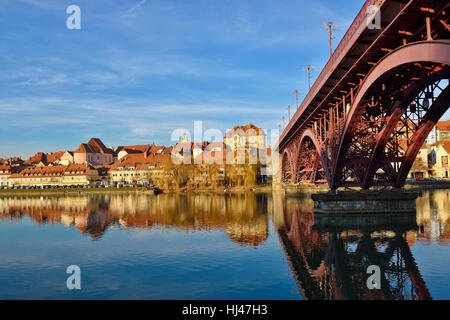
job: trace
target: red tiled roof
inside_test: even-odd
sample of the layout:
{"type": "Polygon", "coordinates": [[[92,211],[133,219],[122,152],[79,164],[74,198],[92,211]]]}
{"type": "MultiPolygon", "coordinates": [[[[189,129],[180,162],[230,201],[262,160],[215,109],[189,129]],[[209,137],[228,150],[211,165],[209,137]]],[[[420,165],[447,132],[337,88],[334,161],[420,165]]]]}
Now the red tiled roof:
{"type": "Polygon", "coordinates": [[[9,165],[0,165],[0,175],[9,175],[15,173],[15,171],[13,167],[9,165]]]}
{"type": "Polygon", "coordinates": [[[138,145],[124,146],[120,146],[115,150],[116,154],[123,150],[126,150],[129,154],[128,150],[137,151],[142,153],[146,151],[147,149],[151,147],[150,143],[145,145],[138,145]]]}
{"type": "Polygon", "coordinates": [[[437,146],[442,145],[442,146],[448,154],[449,152],[450,154],[450,141],[439,141],[432,145],[433,146],[437,146]]]}
{"type": "Polygon", "coordinates": [[[48,164],[49,163],[53,163],[61,159],[65,152],[63,151],[59,151],[54,153],[48,154],[46,154],[48,164]]]}
{"type": "Polygon", "coordinates": [[[165,147],[162,152],[162,154],[171,155],[173,148],[174,147],[165,147]]]}
{"type": "Polygon", "coordinates": [[[437,126],[438,130],[443,131],[450,131],[450,120],[446,120],[448,121],[439,121],[436,126],[437,126]]]}
{"type": "Polygon", "coordinates": [[[139,150],[129,149],[124,149],[121,151],[126,151],[128,155],[129,154],[136,154],[143,153],[143,152],[139,150]]]}
{"type": "Polygon", "coordinates": [[[94,153],[94,150],[92,149],[91,148],[88,144],[82,143],[74,153],[94,153]]]}
{"type": "Polygon", "coordinates": [[[149,166],[162,166],[166,161],[170,160],[170,156],[165,154],[161,154],[151,155],[146,156],[146,154],[142,153],[136,154],[128,154],[121,159],[117,161],[111,166],[111,171],[121,167],[127,168],[134,167],[141,170],[151,167],[149,166]]]}
{"type": "Polygon", "coordinates": [[[59,176],[65,175],[70,176],[83,175],[89,172],[92,168],[91,166],[83,164],[72,164],[68,166],[54,166],[34,167],[30,167],[23,170],[19,173],[14,174],[9,178],[26,178],[31,176],[36,177],[59,176]]]}
{"type": "Polygon", "coordinates": [[[39,152],[37,153],[24,162],[24,164],[34,164],[42,162],[45,163],[47,162],[47,158],[45,153],[41,152],[39,152]]]}
{"type": "Polygon", "coordinates": [[[235,126],[234,128],[230,130],[226,133],[226,137],[229,138],[233,136],[233,135],[237,133],[239,135],[266,135],[264,131],[260,128],[257,127],[251,123],[250,124],[243,126],[235,126]]]}
{"type": "Polygon", "coordinates": [[[87,144],[83,142],[75,152],[76,153],[97,153],[110,154],[114,154],[114,151],[106,147],[100,139],[96,138],[91,138],[91,139],[87,144]]]}
{"type": "Polygon", "coordinates": [[[164,146],[156,146],[152,145],[150,149],[148,151],[149,154],[155,154],[164,149],[164,146]]]}

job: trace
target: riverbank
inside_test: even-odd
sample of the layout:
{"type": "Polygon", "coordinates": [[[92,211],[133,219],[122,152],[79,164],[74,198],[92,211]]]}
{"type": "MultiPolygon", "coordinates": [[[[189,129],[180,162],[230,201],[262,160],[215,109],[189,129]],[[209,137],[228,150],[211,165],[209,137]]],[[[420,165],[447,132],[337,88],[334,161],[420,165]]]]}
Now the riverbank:
{"type": "Polygon", "coordinates": [[[0,190],[0,197],[15,196],[32,196],[55,195],[75,195],[98,194],[111,194],[109,193],[122,194],[136,193],[145,194],[155,194],[154,190],[148,190],[144,188],[94,188],[90,189],[80,188],[74,188],[72,189],[4,189],[0,190]]]}
{"type": "MultiPolygon", "coordinates": [[[[250,187],[235,187],[231,188],[219,187],[220,188],[193,189],[163,190],[149,190],[145,188],[97,188],[87,189],[83,188],[65,189],[0,189],[0,197],[13,196],[30,196],[53,195],[73,195],[96,194],[127,194],[131,193],[152,195],[159,193],[171,193],[175,194],[186,193],[246,193],[250,192],[259,193],[271,193],[274,191],[279,191],[283,192],[287,195],[296,195],[320,193],[327,192],[330,190],[327,184],[305,184],[301,185],[288,185],[282,186],[262,185],[250,187]]],[[[410,182],[405,185],[405,189],[409,191],[414,191],[440,189],[450,189],[450,181],[423,181],[421,182],[410,182]]],[[[356,188],[354,190],[360,190],[356,188]]]]}
{"type": "Polygon", "coordinates": [[[410,182],[405,184],[405,189],[410,190],[417,190],[438,189],[450,189],[450,181],[421,181],[419,182],[410,182]]]}

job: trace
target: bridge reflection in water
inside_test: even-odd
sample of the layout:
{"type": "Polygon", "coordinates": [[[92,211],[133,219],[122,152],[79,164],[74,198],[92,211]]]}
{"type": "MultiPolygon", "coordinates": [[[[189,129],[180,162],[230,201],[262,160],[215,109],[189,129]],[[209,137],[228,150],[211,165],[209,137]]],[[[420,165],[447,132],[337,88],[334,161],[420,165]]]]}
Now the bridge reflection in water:
{"type": "Polygon", "coordinates": [[[278,213],[284,215],[277,226],[279,237],[300,291],[304,299],[385,299],[408,300],[428,300],[432,298],[413,256],[410,249],[418,237],[449,245],[449,214],[450,202],[449,193],[437,191],[431,195],[427,191],[418,202],[418,214],[400,215],[374,215],[370,216],[342,215],[335,217],[318,215],[314,217],[313,204],[310,200],[286,199],[284,206],[278,213]],[[367,268],[373,264],[381,268],[381,290],[371,290],[367,288],[367,268]]]}
{"type": "Polygon", "coordinates": [[[230,240],[241,246],[264,247],[273,235],[278,238],[303,299],[432,299],[431,294],[410,249],[416,242],[437,244],[441,246],[448,246],[450,237],[450,191],[432,191],[417,200],[417,214],[403,215],[349,216],[348,220],[344,215],[337,217],[314,215],[312,201],[275,192],[271,195],[244,194],[238,195],[201,194],[195,195],[163,195],[155,196],[125,195],[42,197],[0,198],[0,220],[20,220],[26,217],[37,224],[63,224],[70,228],[75,227],[84,235],[90,236],[94,241],[103,241],[102,236],[110,229],[117,228],[147,230],[158,229],[174,229],[188,233],[203,231],[225,232],[230,240]],[[381,290],[368,290],[366,283],[369,276],[366,272],[369,265],[378,265],[382,271],[381,290]]]}

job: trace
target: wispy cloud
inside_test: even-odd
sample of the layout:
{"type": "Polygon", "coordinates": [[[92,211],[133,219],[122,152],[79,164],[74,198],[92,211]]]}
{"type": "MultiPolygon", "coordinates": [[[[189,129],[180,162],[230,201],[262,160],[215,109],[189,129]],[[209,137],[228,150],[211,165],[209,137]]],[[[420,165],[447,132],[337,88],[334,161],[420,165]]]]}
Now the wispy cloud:
{"type": "Polygon", "coordinates": [[[148,0],[142,0],[134,6],[127,10],[127,13],[132,13],[139,8],[144,5],[147,1],[148,0]]]}
{"type": "MultiPolygon", "coordinates": [[[[6,10],[0,11],[0,20],[10,32],[2,34],[0,69],[0,117],[9,119],[0,128],[0,153],[5,148],[39,148],[47,140],[47,146],[75,145],[91,135],[99,135],[109,144],[128,143],[152,140],[167,144],[172,129],[190,127],[194,120],[203,120],[211,126],[224,130],[240,123],[254,122],[266,128],[276,127],[284,113],[286,105],[295,103],[294,89],[307,90],[307,77],[301,71],[302,65],[313,64],[319,69],[328,60],[327,35],[320,30],[321,21],[330,19],[340,23],[343,30],[362,4],[363,0],[330,1],[320,0],[316,2],[292,0],[280,2],[265,0],[258,1],[210,0],[175,1],[151,0],[116,1],[104,0],[77,0],[82,12],[82,30],[71,31],[65,27],[65,7],[73,2],[57,0],[4,0],[6,10]]],[[[345,30],[337,32],[337,39],[345,30]]]]}

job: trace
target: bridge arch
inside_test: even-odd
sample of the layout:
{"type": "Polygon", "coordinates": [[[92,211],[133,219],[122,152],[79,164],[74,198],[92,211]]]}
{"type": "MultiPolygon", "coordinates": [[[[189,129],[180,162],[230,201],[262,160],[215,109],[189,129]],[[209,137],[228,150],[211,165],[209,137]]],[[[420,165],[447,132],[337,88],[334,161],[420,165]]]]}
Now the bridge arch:
{"type": "Polygon", "coordinates": [[[285,150],[282,155],[282,182],[285,183],[292,183],[293,181],[293,175],[294,169],[292,159],[292,153],[290,149],[285,149],[285,150]]]}
{"type": "Polygon", "coordinates": [[[330,175],[329,165],[327,157],[324,151],[323,144],[321,140],[315,133],[312,129],[306,129],[299,140],[300,142],[298,152],[297,167],[296,165],[297,175],[297,182],[302,182],[302,178],[301,176],[302,170],[310,170],[311,174],[309,178],[308,182],[314,183],[318,180],[326,180],[329,181],[330,175]],[[310,164],[309,166],[305,166],[302,157],[309,159],[310,164]],[[320,175],[323,175],[322,179],[321,179],[320,175]],[[301,164],[301,163],[303,163],[303,168],[301,164]]]}
{"type": "Polygon", "coordinates": [[[292,184],[301,183],[312,183],[329,181],[330,171],[326,156],[324,154],[321,140],[317,137],[313,130],[308,129],[303,132],[302,136],[294,141],[284,150],[282,158],[282,172],[283,182],[292,184]]]}
{"type": "Polygon", "coordinates": [[[358,184],[365,188],[375,185],[373,179],[376,171],[380,169],[384,172],[387,180],[382,183],[397,186],[402,185],[422,144],[435,124],[448,108],[450,103],[448,82],[450,70],[450,40],[434,40],[417,42],[402,46],[388,54],[375,65],[361,84],[348,113],[337,150],[331,176],[328,180],[331,188],[335,189],[343,184],[345,180],[348,160],[352,160],[351,146],[362,143],[355,140],[356,132],[363,124],[362,120],[366,119],[369,123],[371,115],[368,109],[380,106],[379,102],[383,102],[385,110],[380,113],[378,129],[368,128],[365,136],[370,138],[364,146],[369,150],[367,159],[356,159],[362,168],[353,168],[355,172],[359,170],[358,184]],[[394,157],[390,157],[383,155],[399,124],[406,126],[407,133],[410,123],[415,126],[411,130],[414,138],[407,141],[406,150],[394,157]],[[439,95],[435,95],[430,89],[434,87],[440,89],[439,95]],[[418,114],[417,119],[408,119],[410,114],[418,114]],[[448,80],[445,88],[442,84],[442,80],[448,80]],[[396,168],[391,167],[390,161],[395,164],[396,168]],[[410,76],[420,73],[421,77],[410,76]],[[385,83],[394,84],[387,88],[385,83]],[[404,78],[405,74],[411,78],[404,78]]]}

